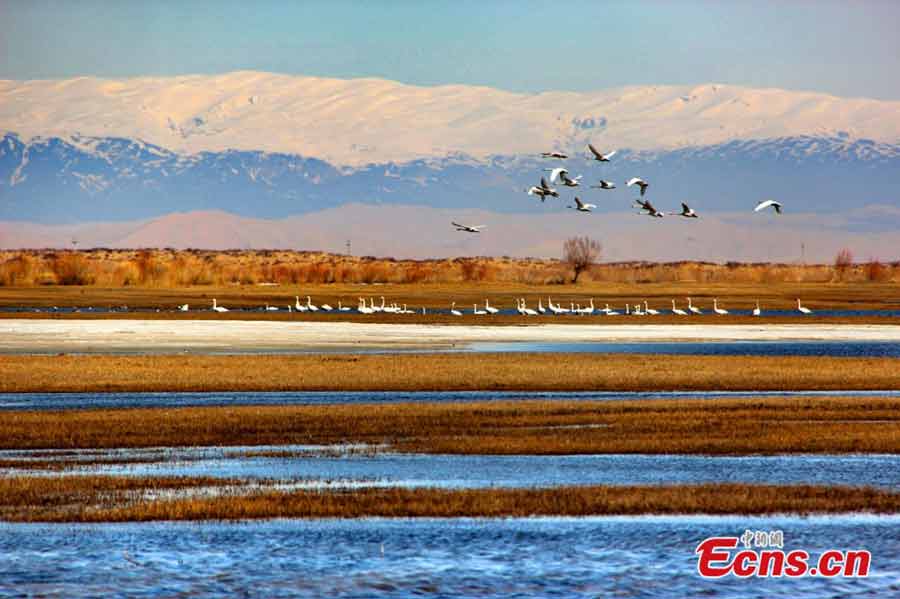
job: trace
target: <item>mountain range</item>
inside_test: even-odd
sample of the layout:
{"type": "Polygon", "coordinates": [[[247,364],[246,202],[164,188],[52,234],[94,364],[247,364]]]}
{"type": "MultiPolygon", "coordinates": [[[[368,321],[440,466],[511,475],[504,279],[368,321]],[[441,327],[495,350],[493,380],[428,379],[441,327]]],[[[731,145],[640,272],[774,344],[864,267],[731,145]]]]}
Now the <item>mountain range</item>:
{"type": "MultiPolygon", "coordinates": [[[[780,220],[778,227],[805,227],[805,237],[826,236],[822,248],[871,238],[881,257],[897,257],[900,250],[879,246],[898,229],[900,206],[900,102],[839,98],[822,94],[718,85],[633,87],[587,93],[516,94],[490,88],[462,86],[417,87],[376,79],[337,80],[239,71],[225,75],[101,80],[0,81],[0,222],[0,247],[42,244],[41,225],[56,245],[62,233],[92,223],[116,234],[96,238],[109,246],[125,240],[146,245],[215,246],[242,239],[232,227],[258,226],[243,244],[300,247],[304,249],[339,249],[350,231],[318,235],[302,224],[366,213],[360,228],[380,222],[393,233],[419,226],[417,218],[479,216],[491,222],[489,252],[536,255],[552,251],[538,243],[524,244],[496,230],[514,222],[519,235],[536,238],[555,228],[548,223],[573,223],[575,233],[604,229],[608,238],[631,228],[629,209],[636,192],[623,185],[633,175],[649,180],[648,197],[663,211],[676,211],[684,200],[705,218],[697,225],[734,227],[733,236],[701,252],[725,259],[763,255],[737,247],[733,241],[762,221],[751,209],[762,198],[777,198],[793,218],[780,220]],[[582,177],[582,186],[542,203],[523,191],[560,164],[582,177]],[[165,228],[182,226],[187,213],[196,226],[203,217],[222,230],[191,242],[165,228]],[[568,209],[574,194],[597,205],[599,214],[581,215],[568,209]],[[609,164],[591,161],[586,144],[617,153],[609,164]],[[616,182],[618,188],[607,192],[588,187],[602,178],[616,182]],[[541,158],[540,153],[551,149],[571,155],[564,161],[541,158]],[[308,231],[301,240],[280,230],[283,223],[308,231]],[[138,238],[122,232],[143,230],[138,238]]],[[[407,245],[405,255],[446,255],[462,249],[454,239],[407,245]]],[[[633,241],[622,246],[622,259],[652,258],[633,241]]]]}

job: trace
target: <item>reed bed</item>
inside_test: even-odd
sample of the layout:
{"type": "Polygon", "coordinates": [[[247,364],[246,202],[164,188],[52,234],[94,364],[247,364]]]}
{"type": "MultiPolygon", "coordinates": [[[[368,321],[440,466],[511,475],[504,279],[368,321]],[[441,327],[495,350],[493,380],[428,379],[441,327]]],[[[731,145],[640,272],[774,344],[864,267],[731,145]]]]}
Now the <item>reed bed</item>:
{"type": "MultiPolygon", "coordinates": [[[[151,480],[108,477],[86,481],[81,477],[66,477],[49,481],[19,478],[0,479],[0,518],[9,521],[32,522],[108,522],[174,520],[240,520],[270,518],[445,517],[524,517],[542,515],[584,516],[600,515],[671,514],[749,514],[798,513],[805,514],[847,512],[893,513],[900,511],[900,493],[869,488],[831,487],[800,485],[765,485],[719,484],[660,486],[593,486],[538,489],[492,489],[460,490],[387,488],[346,491],[254,491],[214,497],[197,497],[167,500],[127,500],[123,492],[153,488],[171,488],[151,480]]],[[[183,480],[185,486],[197,486],[197,480],[183,480]]]]}
{"type": "Polygon", "coordinates": [[[247,391],[365,391],[480,390],[534,391],[768,390],[875,390],[900,388],[900,360],[893,358],[638,355],[634,354],[573,354],[533,353],[437,354],[344,354],[215,356],[211,355],[65,355],[52,356],[0,355],[0,392],[247,391]]]}
{"type": "Polygon", "coordinates": [[[480,402],[332,405],[324,406],[265,406],[65,411],[5,411],[0,422],[0,447],[10,449],[151,447],[189,445],[210,446],[365,443],[384,446],[387,451],[459,454],[693,454],[726,455],[815,453],[900,453],[900,398],[860,398],[782,397],[704,400],[578,401],[511,400],[480,402]]]}
{"type": "MultiPolygon", "coordinates": [[[[467,257],[425,260],[399,260],[388,257],[359,257],[318,252],[279,250],[235,250],[227,251],[152,249],[133,250],[95,249],[74,251],[48,250],[0,250],[0,286],[59,285],[93,285],[111,287],[172,287],[273,283],[284,285],[338,284],[400,284],[486,282],[503,282],[533,284],[561,283],[571,279],[571,267],[562,260],[500,257],[467,257]]],[[[873,259],[865,263],[852,263],[852,256],[846,255],[831,264],[737,263],[679,262],[669,263],[634,262],[595,264],[582,275],[586,281],[613,283],[717,282],[770,284],[788,282],[899,282],[900,278],[898,263],[883,263],[873,259]]]]}

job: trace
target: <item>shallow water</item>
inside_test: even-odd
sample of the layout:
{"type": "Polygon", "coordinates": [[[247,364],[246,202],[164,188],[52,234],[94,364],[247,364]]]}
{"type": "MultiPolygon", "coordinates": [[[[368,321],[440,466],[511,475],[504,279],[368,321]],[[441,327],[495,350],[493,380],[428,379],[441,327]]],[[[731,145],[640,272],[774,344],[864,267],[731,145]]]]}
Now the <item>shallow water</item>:
{"type": "MultiPolygon", "coordinates": [[[[98,461],[138,459],[149,461],[138,463],[101,463],[89,466],[72,465],[66,473],[138,476],[208,476],[225,478],[297,480],[351,486],[385,486],[463,488],[509,487],[542,487],[603,484],[613,485],[733,482],[779,484],[815,484],[865,486],[900,489],[900,455],[794,455],[760,456],[636,455],[519,455],[503,456],[481,455],[442,455],[381,453],[359,454],[365,446],[267,446],[263,447],[217,447],[99,450],[52,452],[0,451],[0,459],[21,459],[25,465],[29,456],[45,459],[75,460],[87,458],[98,461]],[[272,450],[302,452],[299,456],[277,457],[253,456],[255,452],[272,450]]],[[[0,469],[0,476],[9,474],[56,475],[56,471],[0,469]]]]}
{"type": "Polygon", "coordinates": [[[152,523],[85,525],[0,524],[0,592],[3,596],[248,595],[271,597],[447,596],[674,597],[704,596],[745,598],[784,596],[795,597],[898,596],[900,589],[900,519],[893,517],[852,516],[814,517],[699,517],[641,517],[409,520],[280,520],[243,523],[152,523]],[[786,550],[803,549],[816,556],[828,548],[871,550],[873,571],[868,578],[736,579],[705,580],[696,575],[696,544],[710,536],[739,536],[746,530],[783,530],[786,550]]]}
{"type": "Polygon", "coordinates": [[[457,352],[493,352],[516,353],[526,352],[543,353],[589,353],[687,355],[758,356],[818,356],[841,357],[900,357],[900,343],[894,342],[804,341],[752,341],[726,342],[710,341],[706,342],[606,342],[549,343],[514,342],[504,343],[484,343],[478,342],[453,350],[457,352]]]}
{"type": "Polygon", "coordinates": [[[871,391],[833,390],[829,391],[730,391],[572,392],[430,391],[403,392],[398,391],[328,392],[209,392],[187,393],[182,392],[138,393],[0,393],[0,410],[38,410],[99,409],[149,407],[172,408],[179,407],[335,405],[405,403],[504,401],[515,400],[604,401],[662,399],[720,399],[778,397],[900,397],[900,390],[871,391]]]}

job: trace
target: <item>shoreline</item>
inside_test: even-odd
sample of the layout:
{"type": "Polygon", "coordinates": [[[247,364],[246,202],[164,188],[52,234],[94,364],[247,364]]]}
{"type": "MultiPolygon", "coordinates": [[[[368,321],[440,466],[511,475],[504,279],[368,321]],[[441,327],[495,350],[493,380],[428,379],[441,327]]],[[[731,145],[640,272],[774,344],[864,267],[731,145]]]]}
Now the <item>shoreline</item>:
{"type": "Polygon", "coordinates": [[[205,320],[47,319],[0,319],[0,352],[29,354],[44,353],[99,353],[264,351],[273,352],[362,349],[388,350],[421,349],[443,349],[471,343],[528,343],[753,341],[875,341],[900,342],[900,324],[691,324],[524,324],[516,326],[364,323],[346,322],[205,320]]]}

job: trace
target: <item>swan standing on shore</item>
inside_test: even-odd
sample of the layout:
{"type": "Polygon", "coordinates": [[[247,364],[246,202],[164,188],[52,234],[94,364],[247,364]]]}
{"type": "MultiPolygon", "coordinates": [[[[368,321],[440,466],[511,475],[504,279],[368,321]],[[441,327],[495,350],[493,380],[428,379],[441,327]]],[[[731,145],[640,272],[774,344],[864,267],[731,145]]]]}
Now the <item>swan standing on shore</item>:
{"type": "Polygon", "coordinates": [[[727,310],[719,308],[717,304],[717,298],[714,298],[714,304],[713,311],[718,315],[726,315],[729,313],[727,310]]]}
{"type": "Polygon", "coordinates": [[[690,297],[687,298],[688,304],[688,311],[693,314],[700,315],[704,314],[703,313],[701,309],[697,307],[692,305],[692,301],[690,297]]]}

